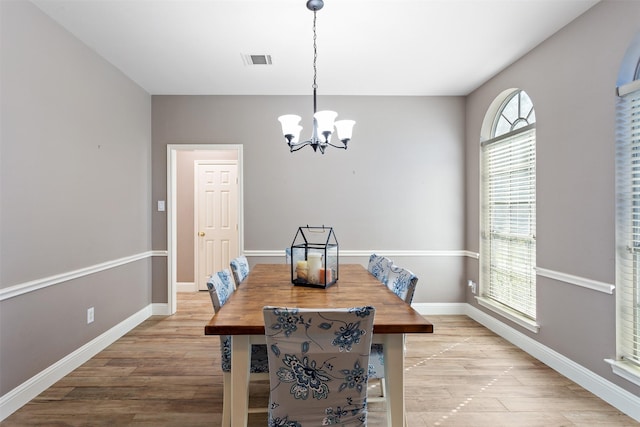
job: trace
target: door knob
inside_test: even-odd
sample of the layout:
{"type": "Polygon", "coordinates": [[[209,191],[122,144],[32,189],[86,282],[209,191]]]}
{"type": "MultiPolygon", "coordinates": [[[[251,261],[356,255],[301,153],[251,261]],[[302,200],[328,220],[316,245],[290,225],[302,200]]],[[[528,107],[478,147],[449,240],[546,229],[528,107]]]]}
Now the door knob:
{"type": "Polygon", "coordinates": [[[199,232],[198,234],[200,237],[204,237],[205,236],[205,232],[201,232],[203,231],[199,232]]]}

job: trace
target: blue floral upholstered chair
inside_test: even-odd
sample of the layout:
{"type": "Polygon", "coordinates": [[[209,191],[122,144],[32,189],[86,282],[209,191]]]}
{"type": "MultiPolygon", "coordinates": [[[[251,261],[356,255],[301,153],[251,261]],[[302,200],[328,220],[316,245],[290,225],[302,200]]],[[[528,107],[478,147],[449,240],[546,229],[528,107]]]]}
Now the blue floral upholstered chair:
{"type": "Polygon", "coordinates": [[[323,425],[367,426],[367,390],[368,380],[367,369],[372,336],[375,308],[367,306],[341,309],[316,309],[264,307],[265,334],[268,351],[270,378],[270,401],[268,426],[303,427],[317,427],[323,425]]]}
{"type": "Polygon", "coordinates": [[[417,276],[409,270],[395,265],[392,265],[388,274],[387,287],[392,291],[400,298],[404,300],[407,304],[411,304],[418,280],[417,276]]]}
{"type": "MultiPolygon", "coordinates": [[[[408,304],[411,304],[415,290],[419,278],[409,270],[392,264],[389,269],[387,287],[408,304]]],[[[380,379],[380,398],[370,398],[370,401],[374,401],[385,400],[384,395],[384,358],[383,356],[384,348],[382,344],[373,344],[371,349],[369,365],[369,379],[380,379]]]]}
{"type": "MultiPolygon", "coordinates": [[[[231,421],[230,417],[231,389],[231,336],[220,336],[221,361],[223,376],[223,403],[222,426],[229,426],[231,421]]],[[[211,297],[215,313],[222,307],[233,293],[234,289],[230,271],[225,269],[210,276],[207,282],[207,286],[211,297]]],[[[266,380],[269,378],[268,371],[268,358],[266,345],[252,345],[251,351],[250,380],[266,380]]],[[[250,408],[249,413],[260,412],[267,412],[267,408],[250,408]]]]}
{"type": "Polygon", "coordinates": [[[236,289],[246,277],[249,273],[250,267],[249,269],[249,264],[246,256],[240,256],[230,261],[230,266],[233,276],[235,283],[236,289]]]}
{"type": "Polygon", "coordinates": [[[369,382],[373,382],[368,399],[369,402],[375,402],[386,401],[385,393],[384,372],[384,348],[383,344],[374,343],[371,347],[368,369],[369,382]],[[375,394],[371,393],[377,386],[378,390],[375,394]]]}
{"type": "Polygon", "coordinates": [[[390,268],[393,263],[388,257],[380,256],[374,253],[369,257],[368,267],[368,271],[382,283],[387,285],[388,276],[389,274],[390,268]]]}

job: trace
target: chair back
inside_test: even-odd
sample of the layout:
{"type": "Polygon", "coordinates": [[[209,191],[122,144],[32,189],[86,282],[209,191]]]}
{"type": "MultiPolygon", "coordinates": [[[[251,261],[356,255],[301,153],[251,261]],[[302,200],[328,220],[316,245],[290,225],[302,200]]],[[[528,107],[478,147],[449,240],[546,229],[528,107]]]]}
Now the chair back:
{"type": "Polygon", "coordinates": [[[265,334],[268,351],[270,384],[269,426],[314,427],[333,424],[360,426],[367,426],[367,409],[368,361],[371,345],[375,307],[361,307],[338,309],[315,309],[264,307],[265,334]]]}
{"type": "Polygon", "coordinates": [[[393,263],[388,257],[381,256],[374,253],[369,257],[368,267],[368,271],[382,283],[387,285],[390,268],[393,263]]]}
{"type": "Polygon", "coordinates": [[[231,272],[227,269],[215,273],[210,276],[207,282],[207,287],[211,297],[214,310],[217,313],[234,291],[233,283],[231,277],[231,272]]]}
{"type": "Polygon", "coordinates": [[[246,277],[249,273],[249,264],[246,256],[240,256],[230,261],[230,267],[234,277],[235,285],[237,288],[246,277]]]}
{"type": "Polygon", "coordinates": [[[409,270],[395,265],[392,265],[389,273],[387,285],[389,289],[393,291],[396,295],[405,301],[406,303],[411,304],[414,294],[416,286],[419,278],[409,270]]]}
{"type": "MultiPolygon", "coordinates": [[[[215,312],[221,308],[235,291],[230,271],[227,268],[210,276],[207,284],[215,312]]],[[[265,346],[254,345],[252,348],[250,372],[254,373],[259,372],[268,372],[268,362],[265,346]]],[[[231,337],[227,335],[221,335],[220,340],[221,360],[222,372],[231,372],[231,337]]]]}

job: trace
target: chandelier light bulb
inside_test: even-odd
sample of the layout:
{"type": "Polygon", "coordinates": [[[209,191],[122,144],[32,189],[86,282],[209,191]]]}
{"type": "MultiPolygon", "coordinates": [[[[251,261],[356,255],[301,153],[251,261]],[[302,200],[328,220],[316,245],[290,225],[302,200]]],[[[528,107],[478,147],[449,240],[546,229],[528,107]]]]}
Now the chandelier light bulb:
{"type": "Polygon", "coordinates": [[[351,139],[352,135],[353,127],[355,124],[355,120],[340,120],[335,122],[335,126],[338,138],[345,144],[351,139]]]}
{"type": "Polygon", "coordinates": [[[284,115],[277,118],[281,124],[283,134],[288,141],[291,142],[295,139],[297,140],[299,136],[300,132],[302,128],[299,124],[301,117],[297,115],[284,115]]]}
{"type": "Polygon", "coordinates": [[[333,111],[325,110],[314,113],[314,117],[316,124],[319,137],[322,137],[322,142],[328,142],[333,132],[335,118],[337,117],[337,113],[333,111]]]}

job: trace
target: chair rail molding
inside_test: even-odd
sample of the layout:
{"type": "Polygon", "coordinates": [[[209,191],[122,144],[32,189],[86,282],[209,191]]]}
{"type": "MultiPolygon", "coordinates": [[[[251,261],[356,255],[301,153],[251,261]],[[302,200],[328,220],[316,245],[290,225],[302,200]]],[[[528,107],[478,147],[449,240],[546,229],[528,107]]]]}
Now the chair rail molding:
{"type": "Polygon", "coordinates": [[[96,273],[155,256],[167,256],[167,251],[157,250],[152,250],[117,259],[71,271],[59,274],[38,279],[28,282],[0,289],[0,301],[2,301],[35,291],[96,273]]]}
{"type": "Polygon", "coordinates": [[[565,273],[538,267],[536,267],[535,270],[537,275],[570,284],[593,290],[609,294],[612,294],[615,289],[615,285],[590,279],[565,273]]]}
{"type": "MultiPolygon", "coordinates": [[[[573,285],[609,294],[613,294],[616,285],[566,273],[545,268],[536,266],[535,271],[537,276],[548,278],[564,283],[573,285]]],[[[468,251],[464,251],[468,253],[467,257],[478,259],[480,254],[468,251]]]]}
{"type": "MultiPolygon", "coordinates": [[[[373,253],[382,254],[389,257],[465,257],[478,258],[478,254],[474,252],[465,250],[378,250],[380,249],[372,250],[344,250],[340,249],[339,256],[344,257],[368,257],[373,253]]],[[[279,257],[285,255],[284,249],[280,250],[245,250],[242,254],[248,257],[279,257]]]]}

